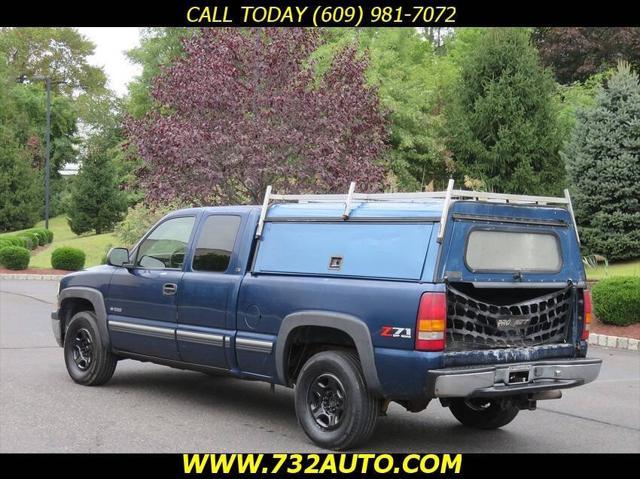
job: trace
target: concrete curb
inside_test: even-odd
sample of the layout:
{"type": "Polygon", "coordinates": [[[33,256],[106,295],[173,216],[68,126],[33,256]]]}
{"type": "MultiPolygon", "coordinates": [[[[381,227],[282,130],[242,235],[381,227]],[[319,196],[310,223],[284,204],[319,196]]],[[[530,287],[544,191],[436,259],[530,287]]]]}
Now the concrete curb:
{"type": "Polygon", "coordinates": [[[61,279],[64,275],[45,274],[12,274],[2,273],[0,276],[0,280],[46,280],[48,281],[53,280],[57,281],[61,279]]]}
{"type": "Polygon", "coordinates": [[[589,344],[618,349],[634,351],[640,351],[640,340],[630,338],[591,333],[589,336],[589,344]]]}

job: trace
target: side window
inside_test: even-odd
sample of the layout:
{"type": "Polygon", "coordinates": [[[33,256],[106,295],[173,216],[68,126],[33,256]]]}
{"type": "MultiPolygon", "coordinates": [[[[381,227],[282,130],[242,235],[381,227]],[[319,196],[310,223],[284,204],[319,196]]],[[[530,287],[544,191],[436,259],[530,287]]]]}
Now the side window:
{"type": "Polygon", "coordinates": [[[139,245],[136,261],[136,266],[148,269],[180,269],[182,267],[190,236],[194,225],[195,217],[190,216],[170,219],[162,223],[151,232],[151,234],[139,245]]]}
{"type": "Polygon", "coordinates": [[[237,216],[213,215],[206,219],[196,245],[196,249],[194,255],[192,268],[196,271],[221,272],[225,272],[228,268],[236,237],[240,224],[241,218],[237,216]]]}

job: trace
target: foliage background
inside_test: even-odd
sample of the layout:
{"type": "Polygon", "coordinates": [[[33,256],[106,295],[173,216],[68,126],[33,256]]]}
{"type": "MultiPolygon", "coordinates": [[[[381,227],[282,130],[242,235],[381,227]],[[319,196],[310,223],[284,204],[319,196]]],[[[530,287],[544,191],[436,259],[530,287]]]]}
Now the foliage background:
{"type": "Polygon", "coordinates": [[[607,28],[571,27],[522,29],[348,28],[274,32],[267,30],[205,30],[181,28],[149,28],[142,30],[141,45],[127,53],[130,59],[142,67],[142,74],[130,84],[128,94],[120,98],[107,89],[105,72],[88,61],[96,47],[73,28],[0,28],[0,232],[29,228],[43,216],[43,190],[45,95],[42,83],[17,84],[19,75],[45,75],[64,82],[53,85],[51,215],[66,215],[84,239],[97,231],[111,231],[128,210],[130,216],[117,230],[133,232],[136,215],[164,209],[160,204],[192,204],[260,201],[265,185],[272,182],[281,191],[344,191],[349,180],[358,179],[360,190],[411,191],[442,189],[450,176],[465,187],[497,191],[554,194],[569,186],[574,197],[586,253],[601,253],[614,260],[639,258],[637,191],[638,182],[636,76],[640,61],[640,29],[636,27],[607,28]],[[83,164],[79,177],[62,179],[58,170],[70,162],[83,164]],[[360,126],[359,141],[348,141],[340,135],[360,126]],[[616,72],[619,60],[630,63],[626,73],[616,72]],[[82,201],[90,189],[100,201],[82,201]],[[242,75],[225,70],[230,65],[243,68],[242,75]]]}

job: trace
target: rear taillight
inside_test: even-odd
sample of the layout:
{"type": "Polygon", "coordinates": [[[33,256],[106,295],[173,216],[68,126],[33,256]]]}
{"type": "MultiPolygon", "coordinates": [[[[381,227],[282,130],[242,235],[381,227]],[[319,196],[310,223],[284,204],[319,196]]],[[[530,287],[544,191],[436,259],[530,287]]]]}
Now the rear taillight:
{"type": "Polygon", "coordinates": [[[446,312],[447,312],[446,293],[438,293],[426,292],[421,297],[417,316],[415,349],[425,351],[443,351],[445,344],[446,312]]]}
{"type": "Polygon", "coordinates": [[[589,336],[590,327],[592,316],[592,308],[591,293],[586,288],[583,292],[583,314],[584,320],[581,338],[583,340],[588,340],[589,336]]]}

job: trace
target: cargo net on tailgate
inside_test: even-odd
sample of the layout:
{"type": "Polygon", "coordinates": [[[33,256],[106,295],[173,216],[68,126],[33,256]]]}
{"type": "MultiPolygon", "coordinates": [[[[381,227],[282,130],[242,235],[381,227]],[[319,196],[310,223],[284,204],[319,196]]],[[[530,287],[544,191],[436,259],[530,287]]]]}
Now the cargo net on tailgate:
{"type": "Polygon", "coordinates": [[[497,305],[477,300],[449,286],[447,296],[447,317],[446,346],[448,350],[490,349],[516,347],[524,347],[565,342],[571,315],[571,307],[573,295],[571,286],[555,292],[524,301],[508,305],[497,305]]]}

